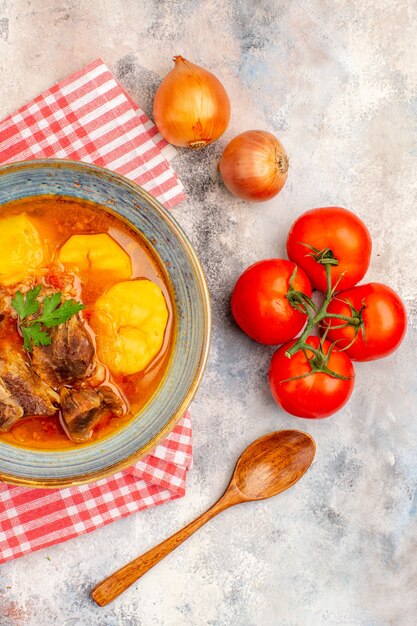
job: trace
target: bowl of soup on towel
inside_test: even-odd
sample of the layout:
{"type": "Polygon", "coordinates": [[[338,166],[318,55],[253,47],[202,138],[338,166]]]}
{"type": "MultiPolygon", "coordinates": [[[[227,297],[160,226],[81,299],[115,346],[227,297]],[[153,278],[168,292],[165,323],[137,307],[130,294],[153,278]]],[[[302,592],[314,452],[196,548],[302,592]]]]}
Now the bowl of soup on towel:
{"type": "Polygon", "coordinates": [[[207,357],[210,337],[210,305],[205,278],[196,254],[181,228],[156,199],[127,179],[106,170],[88,164],[56,160],[35,160],[0,167],[0,480],[16,484],[49,487],[58,487],[93,481],[128,466],[152,449],[177,423],[191,402],[202,376],[207,357]]]}

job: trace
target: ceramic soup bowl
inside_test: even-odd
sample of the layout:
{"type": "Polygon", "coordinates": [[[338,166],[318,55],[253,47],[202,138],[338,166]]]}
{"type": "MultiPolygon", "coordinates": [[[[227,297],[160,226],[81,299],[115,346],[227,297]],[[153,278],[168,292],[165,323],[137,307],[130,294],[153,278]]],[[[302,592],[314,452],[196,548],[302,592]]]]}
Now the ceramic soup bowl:
{"type": "Polygon", "coordinates": [[[200,383],[208,355],[211,320],[210,302],[205,278],[199,261],[189,241],[177,223],[156,199],[129,180],[112,172],[89,164],[52,159],[21,162],[0,167],[0,217],[2,205],[11,201],[36,196],[61,196],[89,200],[120,216],[145,237],[150,247],[165,269],[170,283],[173,301],[175,325],[172,353],[167,370],[159,386],[147,405],[123,427],[109,436],[89,445],[54,451],[23,448],[0,441],[0,480],[11,483],[36,487],[60,487],[95,481],[131,465],[148,452],[171,431],[187,409],[200,383]]]}

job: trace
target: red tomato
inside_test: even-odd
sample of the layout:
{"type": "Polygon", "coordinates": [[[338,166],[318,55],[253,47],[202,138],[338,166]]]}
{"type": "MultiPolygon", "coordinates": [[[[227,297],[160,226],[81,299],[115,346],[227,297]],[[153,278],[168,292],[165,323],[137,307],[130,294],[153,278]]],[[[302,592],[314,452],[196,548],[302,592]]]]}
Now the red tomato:
{"type": "MultiPolygon", "coordinates": [[[[296,339],[282,346],[276,351],[272,358],[269,373],[269,382],[272,394],[277,403],[286,411],[294,416],[314,419],[327,417],[339,410],[348,400],[353,390],[354,384],[354,369],[351,361],[345,353],[333,349],[328,359],[327,366],[331,371],[348,378],[340,379],[323,372],[313,372],[308,376],[289,381],[286,379],[302,376],[311,371],[311,365],[308,359],[314,356],[311,351],[299,351],[290,358],[286,357],[285,352],[294,344],[296,339]]],[[[305,342],[315,348],[319,348],[320,341],[318,337],[310,336],[305,342]]],[[[331,345],[329,341],[323,341],[323,353],[327,354],[331,345]]]]}
{"type": "Polygon", "coordinates": [[[331,269],[332,286],[342,276],[337,291],[352,287],[363,278],[369,266],[371,250],[371,239],[365,224],[352,212],[340,207],[327,207],[309,210],[299,217],[291,227],[287,241],[287,253],[289,258],[306,271],[314,288],[323,291],[327,290],[326,272],[324,265],[311,256],[314,252],[308,245],[319,251],[327,251],[327,256],[333,257],[338,260],[338,265],[330,265],[331,269]]]}
{"type": "Polygon", "coordinates": [[[330,318],[323,323],[324,328],[330,324],[327,337],[331,342],[338,341],[338,349],[346,348],[346,352],[350,358],[359,361],[367,361],[377,359],[389,355],[399,346],[405,334],[407,321],[405,308],[399,296],[388,286],[377,283],[369,283],[338,293],[328,306],[328,312],[353,317],[349,304],[358,312],[362,310],[360,314],[362,324],[354,339],[357,327],[350,325],[343,328],[330,328],[334,326],[339,326],[344,323],[342,319],[330,318]]]}
{"type": "MultiPolygon", "coordinates": [[[[241,275],[236,284],[232,295],[231,306],[233,315],[238,325],[248,336],[257,341],[266,344],[280,344],[296,336],[305,324],[307,316],[300,311],[293,308],[286,296],[289,290],[291,277],[296,267],[295,263],[282,259],[270,259],[257,262],[251,266],[241,275]]],[[[311,297],[311,286],[309,280],[303,270],[298,267],[293,283],[293,288],[311,297]]]]}

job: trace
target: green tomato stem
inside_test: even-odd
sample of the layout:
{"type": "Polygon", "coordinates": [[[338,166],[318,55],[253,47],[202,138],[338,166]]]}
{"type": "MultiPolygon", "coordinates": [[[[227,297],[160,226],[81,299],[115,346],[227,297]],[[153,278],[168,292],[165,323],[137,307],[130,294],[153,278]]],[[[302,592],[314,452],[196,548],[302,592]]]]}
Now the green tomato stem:
{"type": "Polygon", "coordinates": [[[324,266],[326,274],[327,286],[325,298],[321,307],[314,316],[309,310],[308,313],[308,320],[303,332],[294,345],[286,351],[285,355],[290,358],[300,350],[304,349],[311,350],[314,354],[315,350],[306,341],[314,327],[320,323],[323,319],[331,317],[341,319],[354,326],[359,326],[361,322],[360,318],[351,317],[340,314],[328,314],[327,309],[334,294],[331,282],[331,264],[326,263],[324,266]]]}
{"type": "Polygon", "coordinates": [[[343,315],[344,314],[329,313],[326,311],[324,317],[323,315],[323,319],[326,318],[331,318],[340,319],[345,321],[350,324],[355,326],[359,326],[361,322],[360,318],[356,317],[352,317],[343,315]]]}

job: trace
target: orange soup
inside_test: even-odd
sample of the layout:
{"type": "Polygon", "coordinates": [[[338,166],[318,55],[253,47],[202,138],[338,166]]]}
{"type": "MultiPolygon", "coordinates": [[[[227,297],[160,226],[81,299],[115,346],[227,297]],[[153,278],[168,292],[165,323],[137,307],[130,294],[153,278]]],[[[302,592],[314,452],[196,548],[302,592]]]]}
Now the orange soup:
{"type": "Polygon", "coordinates": [[[22,447],[55,450],[96,442],[121,428],[147,404],[163,378],[169,360],[174,328],[174,318],[168,278],[162,266],[143,237],[121,218],[89,202],[59,197],[38,197],[2,205],[0,213],[0,251],[5,260],[0,269],[0,440],[22,447]]]}

